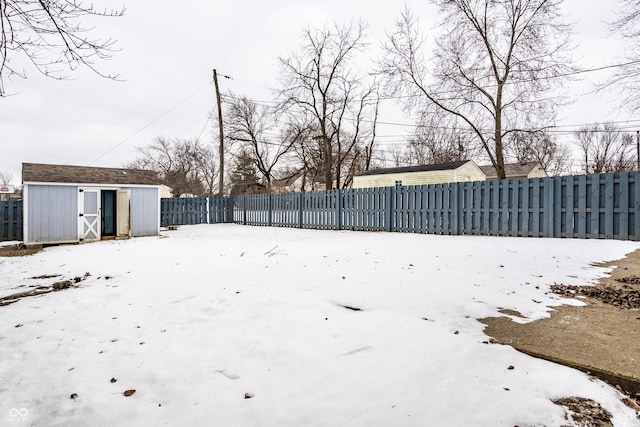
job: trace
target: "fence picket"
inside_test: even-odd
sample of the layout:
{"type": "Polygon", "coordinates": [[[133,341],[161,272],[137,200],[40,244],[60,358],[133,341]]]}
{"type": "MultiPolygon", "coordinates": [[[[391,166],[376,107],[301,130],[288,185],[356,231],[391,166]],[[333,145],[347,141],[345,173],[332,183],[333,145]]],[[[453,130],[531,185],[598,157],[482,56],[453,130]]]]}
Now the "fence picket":
{"type": "Polygon", "coordinates": [[[561,177],[553,177],[552,180],[552,184],[554,197],[549,200],[550,209],[553,209],[554,214],[553,227],[553,232],[552,236],[555,238],[559,238],[562,237],[563,210],[562,209],[562,181],[561,177]]]}
{"type": "Polygon", "coordinates": [[[555,226],[554,211],[555,206],[554,203],[554,187],[552,178],[545,178],[542,180],[543,190],[543,198],[540,199],[542,204],[541,208],[543,219],[542,218],[543,237],[554,237],[554,224],[555,226]]]}
{"type": "Polygon", "coordinates": [[[0,201],[0,241],[23,241],[23,201],[20,199],[12,199],[7,201],[0,201]]]}
{"type": "Polygon", "coordinates": [[[633,176],[633,191],[634,197],[632,205],[631,203],[633,215],[633,225],[634,223],[633,231],[629,234],[633,236],[633,240],[640,241],[640,185],[639,174],[635,173],[633,176]]]}
{"type": "Polygon", "coordinates": [[[629,237],[629,231],[628,227],[629,223],[629,174],[626,172],[619,174],[619,192],[616,192],[619,198],[618,207],[618,214],[617,221],[614,217],[614,224],[619,224],[618,231],[614,230],[614,237],[623,240],[627,240],[629,237]]]}
{"type": "Polygon", "coordinates": [[[614,233],[614,216],[617,214],[614,202],[614,193],[616,185],[614,174],[608,174],[605,176],[604,197],[604,208],[605,234],[604,239],[613,239],[614,233]]]}
{"type": "Polygon", "coordinates": [[[591,175],[588,177],[591,181],[591,238],[599,238],[600,234],[602,234],[600,228],[600,179],[599,175],[591,175]]]}

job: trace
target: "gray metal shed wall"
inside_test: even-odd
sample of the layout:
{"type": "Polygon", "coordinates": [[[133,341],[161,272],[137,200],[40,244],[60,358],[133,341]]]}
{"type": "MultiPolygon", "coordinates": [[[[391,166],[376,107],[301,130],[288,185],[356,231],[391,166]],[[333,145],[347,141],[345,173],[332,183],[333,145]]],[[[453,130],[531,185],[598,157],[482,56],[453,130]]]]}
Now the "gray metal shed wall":
{"type": "Polygon", "coordinates": [[[132,237],[158,235],[159,231],[159,188],[124,188],[130,190],[130,210],[131,232],[132,237]]]}
{"type": "Polygon", "coordinates": [[[74,186],[34,185],[29,185],[27,194],[28,218],[27,216],[28,232],[26,243],[61,242],[78,241],[78,216],[77,212],[78,204],[78,188],[74,186]]]}

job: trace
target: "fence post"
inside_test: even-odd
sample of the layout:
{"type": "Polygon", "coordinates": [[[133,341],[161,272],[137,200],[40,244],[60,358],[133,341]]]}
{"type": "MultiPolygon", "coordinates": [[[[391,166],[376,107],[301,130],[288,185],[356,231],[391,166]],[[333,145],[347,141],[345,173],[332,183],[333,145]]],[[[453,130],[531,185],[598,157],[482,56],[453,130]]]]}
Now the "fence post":
{"type": "Polygon", "coordinates": [[[386,190],[385,204],[386,202],[385,211],[385,227],[386,231],[391,232],[393,227],[392,220],[393,203],[394,193],[394,187],[387,187],[386,190]]]}
{"type": "Polygon", "coordinates": [[[634,211],[633,234],[633,241],[640,241],[640,178],[640,173],[635,172],[632,179],[634,184],[633,186],[634,202],[632,207],[631,207],[634,211]]]}
{"type": "Polygon", "coordinates": [[[553,178],[544,178],[543,181],[545,196],[543,208],[544,216],[546,217],[544,221],[544,237],[554,237],[554,227],[555,223],[554,212],[555,207],[554,202],[555,196],[554,191],[553,178]]]}
{"type": "Polygon", "coordinates": [[[270,192],[267,196],[268,208],[268,226],[272,226],[272,212],[273,208],[272,201],[272,195],[270,192]]]}
{"type": "Polygon", "coordinates": [[[304,192],[301,191],[299,194],[299,206],[298,213],[299,217],[298,218],[298,222],[299,228],[303,228],[304,224],[304,212],[303,208],[304,202],[304,192]]]}
{"type": "Polygon", "coordinates": [[[223,205],[225,210],[224,214],[223,223],[232,223],[234,222],[235,198],[232,196],[227,196],[227,197],[223,199],[224,204],[223,205]]]}
{"type": "Polygon", "coordinates": [[[342,208],[343,210],[342,203],[342,192],[339,188],[336,191],[336,216],[337,214],[336,223],[336,229],[338,230],[342,230],[342,208]]]}
{"type": "Polygon", "coordinates": [[[205,203],[205,220],[207,224],[210,224],[210,199],[207,195],[207,197],[205,197],[204,205],[205,203]]]}
{"type": "Polygon", "coordinates": [[[246,225],[247,223],[247,210],[246,195],[242,195],[242,199],[243,215],[243,225],[246,225]]]}
{"type": "Polygon", "coordinates": [[[452,193],[450,211],[451,209],[451,223],[449,229],[451,235],[459,235],[459,224],[461,221],[461,216],[459,216],[459,189],[461,184],[457,182],[450,184],[450,190],[452,193]]]}

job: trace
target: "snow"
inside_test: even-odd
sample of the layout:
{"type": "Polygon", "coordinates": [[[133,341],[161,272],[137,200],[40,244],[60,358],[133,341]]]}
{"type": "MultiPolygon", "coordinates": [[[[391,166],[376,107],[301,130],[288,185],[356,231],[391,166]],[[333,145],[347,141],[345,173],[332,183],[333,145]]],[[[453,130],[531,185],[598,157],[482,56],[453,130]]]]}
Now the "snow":
{"type": "Polygon", "coordinates": [[[559,297],[545,293],[552,283],[578,284],[593,283],[609,271],[592,263],[618,259],[640,247],[639,243],[615,241],[444,236],[385,233],[339,232],[224,225],[183,226],[162,236],[48,248],[33,256],[0,259],[0,296],[19,292],[30,286],[91,274],[79,287],[29,298],[0,308],[0,424],[50,426],[214,425],[219,426],[457,426],[572,425],[551,399],[576,396],[594,399],[612,413],[615,426],[637,425],[638,420],[615,389],[576,370],[521,354],[508,346],[487,344],[479,318],[498,315],[499,308],[518,310],[530,321],[550,315],[548,306],[561,305],[559,297]],[[61,273],[59,278],[35,279],[31,277],[61,273]],[[137,390],[130,398],[122,395],[129,388],[137,390]]]}

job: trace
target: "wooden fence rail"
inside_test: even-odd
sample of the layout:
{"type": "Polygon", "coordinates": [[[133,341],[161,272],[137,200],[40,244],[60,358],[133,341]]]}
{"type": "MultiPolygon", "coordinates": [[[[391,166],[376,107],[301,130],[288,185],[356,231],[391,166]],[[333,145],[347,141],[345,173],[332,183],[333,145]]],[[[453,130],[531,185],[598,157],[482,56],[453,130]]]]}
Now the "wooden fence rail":
{"type": "Polygon", "coordinates": [[[435,234],[618,239],[623,240],[640,240],[640,172],[511,180],[467,182],[430,185],[338,190],[317,192],[253,195],[231,197],[204,199],[163,199],[163,225],[232,222],[241,224],[339,230],[388,231],[435,234]]]}
{"type": "Polygon", "coordinates": [[[0,201],[0,241],[23,241],[23,217],[22,200],[10,200],[8,201],[0,201]]]}

